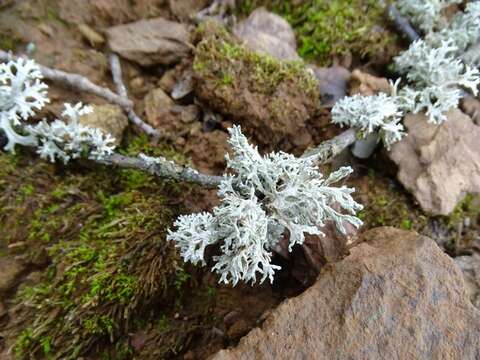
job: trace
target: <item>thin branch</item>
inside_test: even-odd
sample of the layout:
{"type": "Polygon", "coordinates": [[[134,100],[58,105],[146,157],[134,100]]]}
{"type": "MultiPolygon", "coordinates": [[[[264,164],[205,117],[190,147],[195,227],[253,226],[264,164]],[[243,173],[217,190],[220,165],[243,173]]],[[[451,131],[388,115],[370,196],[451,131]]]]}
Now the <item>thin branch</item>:
{"type": "MultiPolygon", "coordinates": [[[[113,80],[117,90],[118,94],[123,98],[128,99],[128,95],[126,87],[123,81],[122,74],[121,66],[119,58],[115,53],[109,54],[109,59],[113,80]]],[[[154,129],[153,127],[146,123],[137,115],[133,109],[133,103],[132,106],[124,107],[124,111],[125,110],[130,121],[140,128],[146,133],[154,137],[158,138],[160,134],[158,130],[154,129]]]]}
{"type": "Polygon", "coordinates": [[[217,187],[220,183],[223,177],[219,176],[213,176],[200,173],[193,169],[188,167],[178,165],[171,161],[161,158],[153,158],[143,155],[136,157],[125,156],[120,154],[113,154],[103,159],[100,163],[107,165],[140,170],[145,171],[153,175],[163,178],[167,178],[179,181],[198,184],[210,188],[217,187]]]}
{"type": "MultiPolygon", "coordinates": [[[[132,102],[126,98],[116,94],[107,88],[99,86],[91,82],[89,79],[78,74],[70,73],[55,69],[52,69],[37,63],[44,78],[64,85],[80,91],[88,92],[103,98],[112,103],[114,103],[126,109],[132,107],[132,102]]],[[[0,61],[6,61],[18,59],[20,56],[15,56],[0,49],[0,61]]]]}
{"type": "Polygon", "coordinates": [[[387,10],[388,16],[393,22],[399,31],[407,37],[410,42],[413,42],[421,38],[420,36],[407,19],[403,17],[394,5],[389,5],[387,10]]]}
{"type": "Polygon", "coordinates": [[[308,149],[301,157],[317,157],[317,164],[325,164],[332,161],[332,159],[338,155],[349,146],[353,144],[357,140],[356,135],[356,129],[351,128],[338,135],[333,138],[322,143],[316,147],[312,149],[308,149]]]}

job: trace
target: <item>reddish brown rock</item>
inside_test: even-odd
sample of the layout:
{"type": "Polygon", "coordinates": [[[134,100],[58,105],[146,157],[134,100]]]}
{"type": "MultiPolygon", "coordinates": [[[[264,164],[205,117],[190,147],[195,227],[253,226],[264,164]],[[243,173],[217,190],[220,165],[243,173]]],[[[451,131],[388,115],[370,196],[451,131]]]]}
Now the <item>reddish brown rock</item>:
{"type": "Polygon", "coordinates": [[[451,213],[459,201],[468,193],[480,193],[480,147],[478,142],[480,138],[480,127],[474,124],[470,118],[457,109],[453,109],[447,115],[447,121],[440,125],[431,124],[427,122],[427,117],[422,114],[410,114],[406,116],[404,122],[408,135],[399,142],[395,143],[388,154],[398,167],[398,179],[413,195],[425,212],[435,215],[447,215],[451,213]]]}
{"type": "Polygon", "coordinates": [[[369,230],[363,236],[364,242],[351,250],[351,255],[342,261],[327,267],[320,275],[316,283],[301,295],[282,303],[267,319],[261,328],[254,329],[234,348],[221,351],[214,356],[214,360],[273,359],[447,359],[480,359],[480,313],[470,302],[465,291],[461,271],[449,257],[430,239],[415,233],[388,227],[369,230]]]}

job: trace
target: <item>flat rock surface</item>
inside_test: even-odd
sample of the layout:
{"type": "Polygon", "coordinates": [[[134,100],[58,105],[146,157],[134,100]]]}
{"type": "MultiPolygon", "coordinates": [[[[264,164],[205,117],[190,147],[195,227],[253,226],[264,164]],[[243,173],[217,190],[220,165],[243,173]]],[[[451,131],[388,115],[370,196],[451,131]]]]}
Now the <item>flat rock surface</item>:
{"type": "Polygon", "coordinates": [[[281,17],[268,11],[263,8],[259,8],[251,13],[249,17],[235,26],[233,30],[234,34],[250,49],[254,51],[264,52],[280,60],[301,60],[296,50],[296,45],[295,34],[289,23],[281,17]]]}
{"type": "Polygon", "coordinates": [[[111,50],[123,57],[142,66],[165,65],[169,65],[177,62],[187,55],[190,50],[188,44],[190,36],[186,25],[176,22],[170,21],[160,17],[147,20],[142,20],[124,25],[120,25],[108,28],[105,32],[108,40],[108,44],[111,50]]]}
{"type": "Polygon", "coordinates": [[[128,120],[122,109],[117,105],[106,104],[102,105],[93,105],[94,112],[85,115],[80,118],[80,123],[86,126],[98,128],[105,133],[110,133],[113,138],[115,138],[115,144],[119,145],[123,137],[123,133],[128,125],[128,120]]]}
{"type": "Polygon", "coordinates": [[[410,114],[406,116],[404,122],[408,135],[399,142],[395,143],[388,154],[398,167],[398,179],[414,196],[424,211],[433,215],[449,215],[461,199],[468,193],[480,193],[480,127],[474,124],[470,118],[457,109],[453,109],[447,115],[448,120],[440,125],[429,124],[425,115],[421,114],[410,114]]]}
{"type": "Polygon", "coordinates": [[[480,313],[470,302],[466,293],[461,271],[449,257],[429,238],[411,232],[384,226],[368,231],[362,236],[365,242],[351,249],[351,254],[345,259],[328,267],[322,272],[314,285],[298,297],[287,300],[269,315],[261,328],[256,328],[241,340],[237,347],[221,351],[214,356],[214,360],[235,359],[419,359],[480,359],[480,313]]]}

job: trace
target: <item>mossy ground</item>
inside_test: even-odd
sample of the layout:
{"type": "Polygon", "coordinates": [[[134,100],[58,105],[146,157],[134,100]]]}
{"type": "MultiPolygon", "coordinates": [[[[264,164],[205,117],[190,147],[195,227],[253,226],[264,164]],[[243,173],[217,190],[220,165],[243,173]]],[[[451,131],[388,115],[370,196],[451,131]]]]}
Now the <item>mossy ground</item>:
{"type": "Polygon", "coordinates": [[[259,6],[264,6],[284,17],[293,27],[297,35],[299,54],[306,59],[315,61],[322,65],[329,65],[336,57],[348,54],[367,58],[384,54],[389,45],[396,42],[396,34],[386,30],[384,8],[381,1],[373,0],[309,0],[298,3],[291,0],[249,0],[243,1],[239,12],[245,16],[259,6]]]}
{"type": "MultiPolygon", "coordinates": [[[[10,299],[10,321],[6,325],[8,341],[18,359],[76,359],[83,356],[102,359],[167,358],[179,356],[197,343],[205,357],[235,340],[244,333],[228,335],[222,318],[228,313],[242,307],[246,296],[251,296],[259,308],[248,312],[246,331],[252,326],[263,311],[277,304],[280,298],[272,293],[268,285],[256,290],[244,287],[222,289],[217,283],[218,279],[206,269],[187,266],[180,260],[172,244],[166,242],[165,235],[175,216],[186,211],[182,204],[186,198],[199,198],[196,187],[160,180],[138,171],[106,168],[86,163],[73,163],[66,167],[49,164],[26,152],[19,151],[16,155],[0,154],[0,232],[8,236],[1,239],[2,256],[20,256],[28,265],[29,269],[37,274],[34,281],[26,280],[20,284],[14,297],[10,299]],[[146,338],[140,347],[135,339],[142,336],[146,338]],[[220,336],[210,333],[211,328],[219,328],[220,336]]],[[[152,155],[161,155],[180,163],[186,163],[186,158],[165,146],[153,146],[142,136],[128,139],[129,146],[121,151],[131,154],[142,152],[152,155]]]]}

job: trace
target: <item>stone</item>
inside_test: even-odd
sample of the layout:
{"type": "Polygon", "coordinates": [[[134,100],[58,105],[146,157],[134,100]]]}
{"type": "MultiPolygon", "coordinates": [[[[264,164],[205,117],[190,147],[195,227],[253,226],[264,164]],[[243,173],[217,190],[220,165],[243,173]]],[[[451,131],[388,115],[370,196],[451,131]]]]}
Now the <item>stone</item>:
{"type": "Polygon", "coordinates": [[[358,94],[366,96],[371,96],[381,92],[387,94],[391,94],[391,87],[388,80],[385,78],[381,78],[362,71],[357,69],[352,72],[352,75],[349,84],[350,89],[349,91],[350,95],[358,94]]]}
{"type": "Polygon", "coordinates": [[[259,8],[251,13],[249,17],[235,26],[233,30],[234,35],[238,38],[251,50],[266,53],[280,60],[301,60],[296,50],[296,45],[295,34],[289,23],[281,17],[268,11],[263,8],[259,8]]]}
{"type": "Polygon", "coordinates": [[[107,104],[102,105],[93,105],[93,112],[89,114],[85,115],[80,118],[80,123],[86,126],[99,128],[102,132],[111,134],[115,139],[115,144],[119,145],[123,137],[123,133],[128,125],[128,119],[124,113],[122,108],[117,105],[107,104]]]}
{"type": "Polygon", "coordinates": [[[347,95],[348,85],[351,75],[350,71],[342,66],[322,67],[311,66],[315,76],[318,81],[318,87],[321,99],[322,105],[327,106],[332,106],[339,100],[347,95]]]}
{"type": "Polygon", "coordinates": [[[79,24],[78,29],[83,38],[88,41],[89,44],[93,47],[97,49],[101,48],[104,44],[105,42],[105,38],[89,26],[85,24],[79,24]]]}
{"type": "Polygon", "coordinates": [[[210,1],[208,0],[169,0],[169,6],[172,13],[178,18],[187,20],[193,17],[197,13],[208,5],[210,1]]]}
{"type": "Polygon", "coordinates": [[[476,125],[480,125],[480,101],[476,98],[472,96],[469,95],[464,97],[461,101],[460,106],[463,112],[470,116],[476,125]]]}
{"type": "Polygon", "coordinates": [[[433,215],[448,215],[452,212],[459,201],[468,193],[480,193],[480,148],[477,143],[480,136],[480,127],[474,124],[470,118],[457,109],[453,109],[447,115],[447,121],[440,125],[431,124],[427,122],[427,117],[422,114],[408,114],[403,121],[409,135],[393,145],[388,155],[398,167],[397,178],[413,195],[424,211],[433,215]]]}
{"type": "Polygon", "coordinates": [[[163,124],[167,124],[174,119],[174,117],[171,111],[174,105],[173,100],[160,88],[155,88],[148,93],[145,98],[145,107],[146,119],[149,124],[155,127],[159,127],[163,124]]]}
{"type": "Polygon", "coordinates": [[[459,256],[454,259],[456,263],[460,268],[462,270],[467,291],[467,293],[473,305],[480,309],[480,254],[475,253],[472,255],[459,256]]]}
{"type": "Polygon", "coordinates": [[[129,60],[142,66],[169,65],[179,62],[183,58],[190,52],[189,41],[190,35],[186,25],[176,22],[170,21],[160,17],[147,20],[142,20],[128,24],[111,27],[105,30],[109,47],[121,56],[129,60]]]}
{"type": "Polygon", "coordinates": [[[460,268],[430,239],[413,232],[386,227],[366,231],[362,236],[363,243],[351,249],[351,253],[347,258],[324,269],[313,286],[297,297],[284,301],[267,318],[261,328],[256,328],[243,338],[236,347],[218,352],[211,358],[215,360],[286,359],[357,359],[381,360],[386,359],[447,359],[480,359],[480,313],[470,302],[466,294],[460,268]]]}
{"type": "Polygon", "coordinates": [[[22,262],[14,259],[10,257],[0,257],[0,298],[3,298],[3,295],[13,288],[16,284],[21,275],[23,274],[26,268],[25,264],[22,262]]]}

